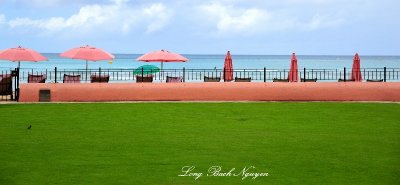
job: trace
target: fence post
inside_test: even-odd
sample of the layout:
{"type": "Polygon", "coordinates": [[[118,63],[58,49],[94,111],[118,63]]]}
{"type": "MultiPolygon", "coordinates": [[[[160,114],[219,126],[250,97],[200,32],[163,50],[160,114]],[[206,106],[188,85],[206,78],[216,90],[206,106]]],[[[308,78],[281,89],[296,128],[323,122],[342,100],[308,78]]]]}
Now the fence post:
{"type": "Polygon", "coordinates": [[[304,75],[303,73],[303,80],[304,78],[303,82],[306,82],[306,68],[304,68],[304,73],[303,71],[304,75]]]}
{"type": "MultiPolygon", "coordinates": [[[[283,78],[285,78],[285,70],[284,68],[283,73],[284,77],[283,78]]],[[[280,79],[282,79],[282,75],[280,72],[280,79]]],[[[288,74],[289,74],[289,73],[288,72],[288,74]]]]}
{"type": "Polygon", "coordinates": [[[346,67],[344,67],[344,82],[346,82],[346,67]]]}
{"type": "Polygon", "coordinates": [[[55,76],[54,74],[55,78],[55,83],[57,83],[57,67],[55,67],[55,76]]]}
{"type": "Polygon", "coordinates": [[[144,68],[142,66],[141,73],[142,73],[141,76],[141,82],[143,82],[144,72],[144,68]]]}
{"type": "MultiPolygon", "coordinates": [[[[336,71],[335,77],[338,80],[338,69],[337,68],[335,70],[336,71]]],[[[339,75],[340,76],[340,75],[339,75]]],[[[340,77],[339,78],[340,78],[340,77]]]]}
{"type": "MultiPolygon", "coordinates": [[[[12,101],[16,100],[17,92],[17,68],[14,68],[14,70],[11,70],[10,73],[12,77],[11,77],[14,81],[14,88],[12,90],[11,96],[11,100],[14,100],[12,101]]],[[[3,75],[3,71],[1,71],[2,76],[3,75]]],[[[4,87],[2,86],[0,86],[0,88],[2,88],[4,87]]],[[[6,72],[5,72],[6,74],[8,73],[6,72]]],[[[0,89],[1,90],[3,89],[0,89]]],[[[3,101],[3,98],[2,99],[3,101]]]]}
{"type": "Polygon", "coordinates": [[[19,67],[15,70],[17,70],[17,81],[16,79],[17,82],[15,100],[18,101],[19,101],[20,88],[19,87],[20,73],[20,68],[19,67]]]}
{"type": "Polygon", "coordinates": [[[224,66],[223,71],[223,80],[225,83],[226,79],[226,75],[225,77],[226,73],[225,75],[226,71],[226,68],[224,66]]]}
{"type": "Polygon", "coordinates": [[[266,67],[264,67],[264,82],[266,82],[266,67]]]}
{"type": "Polygon", "coordinates": [[[185,67],[183,67],[183,77],[182,81],[185,82],[185,67]]]}
{"type": "Polygon", "coordinates": [[[384,82],[386,82],[386,67],[384,67],[384,82]]]}
{"type": "Polygon", "coordinates": [[[313,69],[311,69],[311,78],[314,78],[313,73],[314,75],[313,70],[313,69]]]}

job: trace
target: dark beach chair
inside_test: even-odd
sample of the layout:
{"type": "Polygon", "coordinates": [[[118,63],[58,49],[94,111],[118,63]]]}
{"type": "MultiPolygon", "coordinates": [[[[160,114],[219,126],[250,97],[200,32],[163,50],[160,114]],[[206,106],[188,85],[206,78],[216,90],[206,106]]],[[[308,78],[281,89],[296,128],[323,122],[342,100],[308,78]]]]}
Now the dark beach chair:
{"type": "Polygon", "coordinates": [[[365,81],[370,82],[383,82],[383,79],[378,80],[368,79],[365,81]]]}
{"type": "Polygon", "coordinates": [[[136,82],[138,83],[142,83],[142,82],[146,83],[150,83],[153,82],[153,76],[136,76],[136,82]]]}
{"type": "Polygon", "coordinates": [[[247,78],[241,78],[235,77],[235,82],[251,82],[251,77],[247,78]]]}
{"type": "Polygon", "coordinates": [[[273,78],[273,82],[289,82],[289,79],[283,79],[273,78]]]}
{"type": "Polygon", "coordinates": [[[28,75],[28,83],[45,83],[46,79],[46,75],[44,74],[37,75],[29,74],[28,75]]]}
{"type": "Polygon", "coordinates": [[[307,79],[301,78],[301,82],[316,82],[317,80],[317,78],[311,79],[307,79]]]}
{"type": "Polygon", "coordinates": [[[108,83],[109,81],[109,75],[91,75],[91,83],[108,83]]]}
{"type": "MultiPolygon", "coordinates": [[[[12,86],[12,76],[9,74],[0,74],[0,95],[11,95],[11,96],[13,95],[12,86]]],[[[12,97],[11,98],[12,100],[12,97]]]]}
{"type": "Polygon", "coordinates": [[[349,79],[343,80],[345,79],[339,79],[338,82],[355,82],[355,80],[353,79],[349,79]]]}
{"type": "Polygon", "coordinates": [[[81,75],[70,75],[64,74],[63,83],[80,83],[81,75]]]}
{"type": "Polygon", "coordinates": [[[166,82],[169,83],[178,83],[183,82],[183,78],[181,77],[173,77],[167,76],[166,78],[166,82]]]}
{"type": "Polygon", "coordinates": [[[220,82],[221,78],[219,77],[210,77],[204,76],[204,82],[220,82]]]}

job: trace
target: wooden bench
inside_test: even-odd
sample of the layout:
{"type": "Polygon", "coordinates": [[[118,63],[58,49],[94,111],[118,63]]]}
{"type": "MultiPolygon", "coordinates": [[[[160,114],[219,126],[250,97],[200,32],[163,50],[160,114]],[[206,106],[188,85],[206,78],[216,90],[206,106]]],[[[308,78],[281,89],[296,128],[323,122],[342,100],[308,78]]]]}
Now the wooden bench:
{"type": "Polygon", "coordinates": [[[368,82],[383,82],[385,80],[381,79],[377,80],[370,79],[365,80],[368,82]]]}
{"type": "Polygon", "coordinates": [[[311,79],[307,79],[301,78],[301,82],[316,82],[317,80],[317,78],[311,79]]]}
{"type": "Polygon", "coordinates": [[[63,81],[63,83],[80,83],[81,75],[72,75],[64,74],[63,81]]]}
{"type": "Polygon", "coordinates": [[[149,83],[153,82],[153,76],[136,76],[136,82],[139,83],[149,83]]]}
{"type": "Polygon", "coordinates": [[[275,78],[274,77],[273,82],[289,82],[289,79],[281,79],[275,78]]]}
{"type": "Polygon", "coordinates": [[[221,78],[219,77],[210,77],[204,76],[204,82],[220,82],[221,78]]]}
{"type": "Polygon", "coordinates": [[[109,75],[91,75],[91,83],[108,83],[109,81],[109,75]]]}
{"type": "Polygon", "coordinates": [[[38,75],[28,74],[28,81],[26,82],[31,83],[45,83],[46,79],[46,76],[43,74],[38,75]]]}
{"type": "Polygon", "coordinates": [[[0,74],[0,95],[11,95],[11,96],[13,95],[12,84],[12,76],[9,74],[0,74]]]}
{"type": "Polygon", "coordinates": [[[167,76],[166,78],[166,82],[169,83],[178,83],[183,82],[183,78],[181,77],[173,77],[167,76]]]}
{"type": "Polygon", "coordinates": [[[241,78],[235,77],[235,82],[251,82],[251,77],[247,78],[241,78]]]}

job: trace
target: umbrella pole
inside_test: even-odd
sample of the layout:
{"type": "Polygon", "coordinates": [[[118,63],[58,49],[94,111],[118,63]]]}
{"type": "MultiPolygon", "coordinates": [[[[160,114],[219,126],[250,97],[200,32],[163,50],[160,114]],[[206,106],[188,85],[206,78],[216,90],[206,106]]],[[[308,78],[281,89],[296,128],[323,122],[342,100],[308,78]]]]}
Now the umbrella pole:
{"type": "Polygon", "coordinates": [[[163,76],[163,62],[161,62],[161,75],[160,82],[162,82],[163,76]]]}
{"type": "Polygon", "coordinates": [[[18,61],[18,69],[20,69],[20,61],[18,61]]]}
{"type": "Polygon", "coordinates": [[[86,68],[85,81],[87,82],[88,66],[88,60],[86,60],[86,68]]]}

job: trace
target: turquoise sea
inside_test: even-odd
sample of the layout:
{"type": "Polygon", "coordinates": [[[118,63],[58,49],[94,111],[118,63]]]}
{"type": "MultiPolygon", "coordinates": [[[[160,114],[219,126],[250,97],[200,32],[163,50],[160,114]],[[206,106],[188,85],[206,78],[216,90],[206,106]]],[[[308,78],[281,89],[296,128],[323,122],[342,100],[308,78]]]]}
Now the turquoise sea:
{"type": "MultiPolygon", "coordinates": [[[[234,69],[262,69],[265,67],[268,69],[288,69],[290,64],[291,55],[232,55],[234,69]]],[[[305,68],[310,69],[336,69],[351,68],[352,64],[353,56],[328,56],[306,55],[297,55],[298,61],[299,69],[305,68]]],[[[180,69],[184,67],[187,69],[223,69],[225,55],[183,55],[189,59],[189,62],[180,63],[176,62],[164,63],[164,69],[180,69]]],[[[47,69],[50,70],[56,67],[61,70],[64,69],[85,69],[85,61],[68,59],[60,57],[55,53],[42,54],[49,59],[48,61],[36,62],[21,62],[21,68],[24,70],[30,70],[39,71],[47,69]]],[[[103,69],[132,69],[149,63],[136,61],[136,58],[140,56],[139,54],[115,54],[116,57],[111,64],[107,61],[89,62],[89,68],[94,69],[102,68],[103,69]]],[[[362,68],[381,68],[385,67],[390,68],[400,68],[400,56],[364,56],[360,55],[362,68]]],[[[5,70],[17,67],[17,63],[0,60],[0,69],[5,70]]],[[[150,63],[159,67],[161,63],[150,63]]]]}

